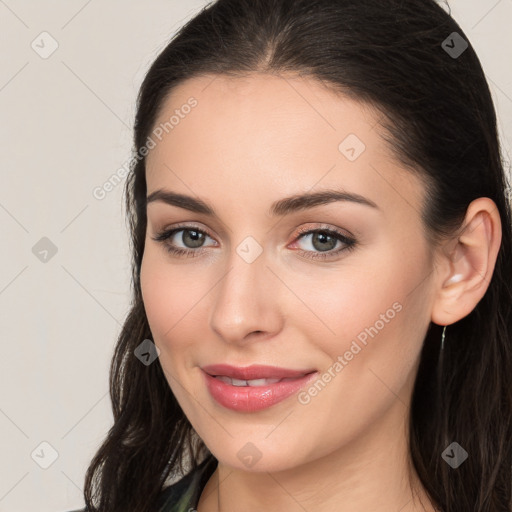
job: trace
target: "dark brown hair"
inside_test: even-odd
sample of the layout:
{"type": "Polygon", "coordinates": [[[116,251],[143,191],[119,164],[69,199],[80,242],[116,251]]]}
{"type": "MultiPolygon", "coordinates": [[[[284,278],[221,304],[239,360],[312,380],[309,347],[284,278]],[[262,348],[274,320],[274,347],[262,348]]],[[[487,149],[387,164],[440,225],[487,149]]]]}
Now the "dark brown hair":
{"type": "MultiPolygon", "coordinates": [[[[507,184],[496,126],[495,110],[482,67],[466,35],[445,9],[432,0],[219,0],[208,5],[182,27],[152,64],[139,91],[133,143],[136,151],[145,146],[164,101],[173,88],[188,79],[207,74],[238,76],[250,73],[292,73],[313,78],[349,96],[373,106],[383,113],[383,126],[398,160],[424,181],[427,196],[421,216],[431,248],[459,232],[469,203],[479,197],[489,197],[496,203],[502,222],[502,242],[487,293],[468,316],[448,327],[442,365],[439,359],[441,327],[431,322],[423,347],[410,410],[410,450],[413,464],[432,501],[446,512],[499,512],[511,510],[512,440],[512,227],[510,207],[506,197],[507,184]],[[458,442],[470,455],[455,471],[440,456],[452,441],[458,442]],[[442,43],[455,32],[469,44],[466,50],[455,58],[442,43]]],[[[134,355],[134,350],[145,338],[153,339],[143,307],[139,277],[146,230],[146,196],[145,159],[139,156],[134,161],[126,183],[126,204],[133,249],[133,297],[130,311],[119,336],[111,366],[110,386],[114,423],[92,461],[86,475],[84,496],[89,512],[153,512],[159,495],[168,478],[182,474],[187,456],[195,468],[203,456],[214,457],[198,437],[169,388],[159,362],[145,367],[134,355]]]]}

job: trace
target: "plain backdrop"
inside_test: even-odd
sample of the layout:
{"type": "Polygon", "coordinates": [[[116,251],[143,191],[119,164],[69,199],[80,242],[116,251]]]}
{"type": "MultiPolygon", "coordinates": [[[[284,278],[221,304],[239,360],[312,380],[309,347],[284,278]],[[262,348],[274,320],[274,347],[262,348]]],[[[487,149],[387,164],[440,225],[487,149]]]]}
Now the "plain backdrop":
{"type": "MultiPolygon", "coordinates": [[[[130,259],[127,228],[123,207],[123,182],[99,200],[92,193],[130,160],[135,101],[138,88],[148,67],[179,27],[207,3],[200,0],[155,0],[147,1],[93,0],[41,1],[0,0],[0,133],[1,141],[0,164],[0,348],[0,512],[59,512],[83,507],[82,489],[86,468],[112,422],[108,389],[108,373],[111,354],[130,304],[130,259]]],[[[508,166],[512,140],[512,0],[450,0],[452,13],[477,51],[490,84],[499,118],[499,130],[508,166]]]]}

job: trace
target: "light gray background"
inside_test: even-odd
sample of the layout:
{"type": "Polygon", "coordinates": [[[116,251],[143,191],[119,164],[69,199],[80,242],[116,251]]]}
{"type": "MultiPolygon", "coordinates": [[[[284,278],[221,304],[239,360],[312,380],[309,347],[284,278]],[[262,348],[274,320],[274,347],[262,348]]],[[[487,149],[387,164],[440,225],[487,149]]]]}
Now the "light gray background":
{"type": "MultiPolygon", "coordinates": [[[[0,110],[1,114],[0,193],[0,325],[1,347],[0,370],[0,512],[59,512],[83,506],[82,491],[85,469],[112,422],[108,389],[108,370],[114,344],[129,307],[130,259],[121,183],[99,201],[93,195],[94,188],[103,185],[118,169],[129,162],[136,93],[147,68],[177,29],[207,2],[199,0],[161,0],[124,2],[119,0],[28,1],[0,0],[1,65],[0,70],[0,110]],[[57,247],[57,253],[44,263],[33,252],[33,247],[45,236],[57,247]],[[41,52],[51,49],[49,36],[39,36],[46,30],[58,44],[56,52],[44,59],[31,47],[32,43],[41,52]],[[38,465],[51,462],[52,448],[59,456],[46,470],[38,465]]],[[[512,0],[450,0],[453,13],[477,51],[489,81],[498,112],[500,135],[508,164],[512,140],[512,0]]]]}

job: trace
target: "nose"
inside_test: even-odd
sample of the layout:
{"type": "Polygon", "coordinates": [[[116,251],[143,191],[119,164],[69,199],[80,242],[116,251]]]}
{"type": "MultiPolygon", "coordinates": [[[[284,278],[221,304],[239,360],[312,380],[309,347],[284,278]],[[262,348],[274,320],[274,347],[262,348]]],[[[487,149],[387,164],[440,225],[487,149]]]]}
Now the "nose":
{"type": "Polygon", "coordinates": [[[280,281],[268,267],[264,252],[255,260],[248,263],[234,250],[227,264],[225,273],[216,287],[216,293],[211,293],[211,299],[213,303],[211,310],[210,327],[224,342],[242,344],[247,343],[249,339],[256,340],[266,339],[275,335],[281,329],[283,316],[278,303],[280,281]]]}

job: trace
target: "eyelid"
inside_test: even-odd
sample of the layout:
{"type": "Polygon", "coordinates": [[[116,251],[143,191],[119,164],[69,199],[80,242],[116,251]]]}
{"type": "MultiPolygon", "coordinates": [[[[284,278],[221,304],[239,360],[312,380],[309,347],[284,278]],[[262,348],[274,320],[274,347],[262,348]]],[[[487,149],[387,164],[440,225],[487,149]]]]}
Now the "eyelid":
{"type": "Polygon", "coordinates": [[[205,227],[199,222],[193,222],[189,223],[181,223],[175,224],[168,226],[164,226],[163,228],[155,230],[158,236],[166,233],[179,231],[182,230],[196,230],[204,233],[210,237],[210,238],[215,239],[215,236],[213,236],[209,229],[205,227]]]}
{"type": "Polygon", "coordinates": [[[297,252],[303,254],[305,258],[315,260],[315,259],[328,261],[337,259],[341,254],[350,252],[358,246],[358,240],[353,235],[349,235],[342,232],[341,228],[336,228],[323,224],[312,227],[300,227],[293,243],[295,244],[302,239],[311,234],[320,233],[326,233],[331,237],[344,244],[344,247],[327,251],[310,251],[301,249],[297,249],[297,252]]]}
{"type": "MultiPolygon", "coordinates": [[[[303,254],[306,259],[330,260],[337,258],[338,255],[344,252],[349,252],[357,246],[358,242],[353,235],[344,234],[340,228],[334,227],[321,223],[314,226],[303,226],[297,230],[294,239],[292,243],[296,243],[307,235],[322,232],[326,233],[341,242],[346,246],[335,250],[315,252],[296,248],[296,252],[303,254]]],[[[168,252],[178,257],[184,255],[193,256],[198,256],[204,252],[208,246],[202,246],[194,249],[188,248],[177,247],[168,243],[168,240],[178,232],[187,230],[200,232],[214,240],[218,243],[207,228],[200,227],[199,222],[194,222],[190,224],[181,223],[161,229],[153,239],[164,244],[168,252]]]]}
{"type": "MultiPolygon", "coordinates": [[[[354,235],[346,230],[328,225],[323,223],[311,223],[315,226],[303,226],[298,229],[295,234],[295,240],[301,235],[309,233],[313,231],[323,231],[321,230],[329,231],[341,235],[350,240],[354,240],[355,239],[354,235]],[[341,232],[345,231],[345,233],[341,232]]],[[[202,223],[195,221],[189,221],[192,223],[177,223],[179,224],[164,227],[156,231],[160,234],[171,231],[176,231],[180,229],[188,229],[201,231],[208,235],[210,238],[215,239],[210,230],[202,225],[202,223]]]]}
{"type": "Polygon", "coordinates": [[[349,232],[340,228],[334,227],[330,225],[322,223],[317,223],[312,227],[310,226],[306,227],[302,227],[297,230],[297,236],[311,232],[322,231],[332,232],[345,237],[345,238],[354,240],[352,239],[356,238],[349,232]],[[343,233],[344,230],[347,233],[343,233]]]}

